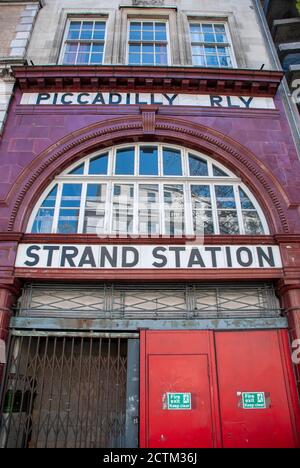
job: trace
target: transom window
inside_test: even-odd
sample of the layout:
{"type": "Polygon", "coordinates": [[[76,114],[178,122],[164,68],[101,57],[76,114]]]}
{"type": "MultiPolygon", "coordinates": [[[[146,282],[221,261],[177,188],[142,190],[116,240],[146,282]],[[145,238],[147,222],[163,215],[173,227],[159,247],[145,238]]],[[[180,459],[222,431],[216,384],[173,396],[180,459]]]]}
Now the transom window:
{"type": "Polygon", "coordinates": [[[76,64],[103,64],[103,58],[105,39],[105,33],[106,25],[105,21],[91,20],[76,20],[78,19],[69,21],[65,37],[64,44],[63,56],[61,60],[63,64],[71,65],[76,64]]]}
{"type": "Polygon", "coordinates": [[[129,24],[129,34],[128,57],[128,63],[134,65],[164,65],[168,64],[168,53],[167,26],[166,22],[148,21],[131,21],[129,24]]]}
{"type": "Polygon", "coordinates": [[[126,235],[133,234],[174,236],[212,234],[251,234],[256,235],[268,233],[267,223],[258,204],[242,181],[226,168],[210,158],[199,153],[171,145],[141,143],[136,145],[124,145],[95,153],[77,163],[57,177],[43,195],[34,210],[28,228],[29,232],[38,233],[57,233],[72,234],[77,233],[126,235]]]}
{"type": "Polygon", "coordinates": [[[194,65],[205,67],[225,67],[229,68],[233,67],[233,55],[232,48],[229,37],[229,33],[225,24],[219,23],[200,23],[192,22],[190,25],[190,30],[193,66],[194,65]]]}

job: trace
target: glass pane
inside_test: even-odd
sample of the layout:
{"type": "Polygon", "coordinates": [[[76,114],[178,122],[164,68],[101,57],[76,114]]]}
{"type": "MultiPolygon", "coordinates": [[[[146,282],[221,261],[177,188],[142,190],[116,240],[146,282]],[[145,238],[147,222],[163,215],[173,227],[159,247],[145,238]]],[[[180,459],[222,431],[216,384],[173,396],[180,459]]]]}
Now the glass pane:
{"type": "Polygon", "coordinates": [[[88,64],[89,62],[89,55],[88,53],[86,54],[79,53],[77,59],[77,63],[80,64],[88,64]]]}
{"type": "Polygon", "coordinates": [[[154,53],[154,45],[152,44],[143,44],[142,47],[142,52],[145,53],[152,53],[150,54],[154,53]]]}
{"type": "Polygon", "coordinates": [[[104,40],[105,36],[105,30],[100,30],[96,31],[96,29],[93,34],[93,39],[100,40],[104,40]]]}
{"type": "Polygon", "coordinates": [[[142,175],[158,175],[158,152],[157,147],[140,147],[139,160],[139,174],[142,175]]]}
{"type": "Polygon", "coordinates": [[[231,60],[229,56],[221,56],[220,58],[219,56],[220,66],[223,67],[232,67],[232,65],[231,60]]]}
{"type": "Polygon", "coordinates": [[[87,195],[85,209],[83,233],[103,233],[104,231],[105,208],[106,194],[106,184],[88,184],[87,189],[87,195]]]}
{"type": "Polygon", "coordinates": [[[203,32],[208,33],[215,31],[213,29],[213,25],[211,24],[202,24],[202,28],[203,32]]]}
{"type": "Polygon", "coordinates": [[[55,186],[50,192],[44,200],[41,206],[44,207],[55,207],[56,198],[57,194],[57,185],[55,185],[55,186]]]}
{"type": "Polygon", "coordinates": [[[123,149],[117,150],[116,155],[116,163],[115,174],[118,175],[133,175],[134,173],[134,148],[125,148],[127,149],[123,149]]]}
{"type": "Polygon", "coordinates": [[[79,207],[80,205],[81,194],[82,184],[63,184],[63,186],[61,204],[62,207],[79,207]]]}
{"type": "Polygon", "coordinates": [[[204,37],[202,33],[198,32],[196,33],[191,33],[191,41],[194,42],[202,42],[204,41],[204,37]]]}
{"type": "Polygon", "coordinates": [[[196,56],[197,55],[193,56],[193,65],[202,66],[206,66],[205,57],[203,55],[201,56],[202,55],[196,56]]]}
{"type": "Polygon", "coordinates": [[[217,201],[217,206],[218,208],[235,209],[236,207],[233,186],[222,185],[219,186],[215,186],[215,190],[217,201]]]}
{"type": "Polygon", "coordinates": [[[68,54],[66,53],[64,57],[63,63],[67,65],[75,64],[76,58],[76,54],[68,54]]]}
{"type": "Polygon", "coordinates": [[[216,42],[221,43],[227,42],[226,41],[226,36],[222,34],[216,34],[216,42]]]}
{"type": "Polygon", "coordinates": [[[189,164],[190,176],[206,176],[208,175],[208,171],[207,162],[195,156],[191,155],[189,155],[189,164]]]}
{"type": "Polygon", "coordinates": [[[156,55],[156,65],[166,65],[167,63],[167,55],[165,54],[166,55],[158,54],[160,55],[156,55]]]}
{"type": "Polygon", "coordinates": [[[89,169],[88,173],[92,175],[102,174],[106,175],[107,174],[108,162],[108,154],[103,154],[105,155],[98,156],[90,160],[89,165],[89,169]]]}
{"type": "Polygon", "coordinates": [[[215,42],[215,38],[214,34],[204,34],[204,42],[208,42],[211,43],[215,42]]]}
{"type": "Polygon", "coordinates": [[[150,64],[154,64],[154,55],[152,54],[142,54],[142,64],[148,65],[150,64]]]}
{"type": "Polygon", "coordinates": [[[138,54],[131,54],[130,52],[129,57],[129,64],[140,64],[141,56],[138,54]]]}
{"type": "Polygon", "coordinates": [[[257,212],[255,211],[244,211],[243,209],[243,218],[245,233],[246,234],[254,235],[257,234],[259,235],[264,233],[263,227],[257,212]]]}
{"type": "Polygon", "coordinates": [[[79,209],[60,209],[58,223],[57,232],[60,233],[66,233],[64,234],[73,233],[77,233],[78,223],[79,213],[79,209]]]}
{"type": "Polygon", "coordinates": [[[81,164],[71,171],[68,173],[71,175],[83,175],[84,171],[84,165],[83,163],[81,164]]]}
{"type": "Polygon", "coordinates": [[[139,233],[144,234],[159,234],[159,186],[155,184],[141,184],[139,187],[139,233]]]}
{"type": "Polygon", "coordinates": [[[131,53],[137,53],[139,54],[141,50],[141,46],[140,44],[136,44],[132,45],[132,43],[129,47],[130,54],[131,53]]]}
{"type": "Polygon", "coordinates": [[[181,152],[179,151],[167,148],[163,148],[163,174],[166,175],[178,175],[178,176],[182,175],[182,171],[181,152]]]}
{"type": "Polygon", "coordinates": [[[33,224],[31,232],[34,233],[51,233],[54,214],[54,209],[48,208],[40,208],[37,214],[33,224]]]}
{"type": "Polygon", "coordinates": [[[164,185],[164,195],[165,217],[165,230],[166,234],[173,236],[174,235],[184,235],[184,202],[183,185],[164,185]]]}
{"type": "Polygon", "coordinates": [[[68,34],[67,39],[79,39],[79,35],[80,33],[79,29],[77,30],[72,30],[70,29],[68,34]]]}
{"type": "Polygon", "coordinates": [[[79,29],[80,29],[81,25],[81,22],[79,21],[71,21],[70,24],[70,30],[79,29]]]}
{"type": "Polygon", "coordinates": [[[242,209],[255,209],[254,205],[253,204],[249,198],[244,191],[240,188],[239,187],[239,192],[240,196],[241,204],[242,209]]]}
{"type": "Polygon", "coordinates": [[[222,170],[218,167],[214,165],[213,166],[213,176],[220,177],[224,177],[229,175],[227,174],[222,170]]]}
{"type": "Polygon", "coordinates": [[[195,234],[199,235],[208,234],[206,235],[213,234],[214,234],[214,228],[212,215],[212,211],[208,210],[204,211],[200,210],[194,210],[193,213],[193,226],[195,234]]]}
{"type": "Polygon", "coordinates": [[[134,191],[134,186],[131,184],[115,184],[114,188],[113,197],[113,221],[112,228],[113,232],[118,233],[131,233],[133,230],[133,213],[134,191]]]}
{"type": "Polygon", "coordinates": [[[212,55],[208,55],[206,56],[207,66],[210,67],[218,67],[219,65],[218,59],[217,56],[212,55]]]}
{"type": "Polygon", "coordinates": [[[102,62],[102,54],[91,54],[91,56],[90,63],[97,64],[101,64],[102,62]]]}
{"type": "Polygon", "coordinates": [[[153,41],[154,39],[154,32],[152,31],[143,31],[142,34],[142,40],[145,41],[153,41]]]}
{"type": "Polygon", "coordinates": [[[134,31],[139,30],[141,30],[141,23],[139,22],[131,22],[130,25],[130,30],[134,31]]]}
{"type": "Polygon", "coordinates": [[[132,31],[131,29],[130,34],[130,40],[133,41],[140,41],[141,39],[141,31],[132,31]]]}
{"type": "Polygon", "coordinates": [[[154,29],[154,23],[150,22],[144,22],[142,25],[142,29],[145,31],[153,31],[154,29]]]}
{"type": "Polygon", "coordinates": [[[80,38],[83,39],[91,39],[92,37],[92,29],[88,30],[82,30],[81,33],[80,38]]]}
{"type": "Polygon", "coordinates": [[[222,24],[214,24],[214,26],[215,32],[224,33],[225,33],[225,26],[222,24]]]}
{"type": "Polygon", "coordinates": [[[192,184],[191,189],[192,209],[203,210],[211,209],[211,204],[210,187],[207,185],[193,185],[192,184]]]}
{"type": "Polygon", "coordinates": [[[239,232],[239,228],[238,219],[236,211],[230,210],[232,211],[226,210],[227,211],[222,210],[218,211],[218,215],[219,223],[220,234],[238,234],[239,232]]]}

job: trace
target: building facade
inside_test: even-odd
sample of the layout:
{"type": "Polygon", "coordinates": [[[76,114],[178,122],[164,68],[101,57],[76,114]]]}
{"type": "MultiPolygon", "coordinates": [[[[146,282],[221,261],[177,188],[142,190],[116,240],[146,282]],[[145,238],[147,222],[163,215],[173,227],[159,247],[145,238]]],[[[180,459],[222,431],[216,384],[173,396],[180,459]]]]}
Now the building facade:
{"type": "Polygon", "coordinates": [[[299,447],[300,234],[299,157],[279,88],[284,74],[273,67],[252,0],[206,1],[102,1],[46,0],[39,10],[25,56],[27,63],[13,66],[14,90],[0,143],[1,174],[0,235],[1,260],[0,305],[2,377],[0,443],[2,447],[299,447]]]}

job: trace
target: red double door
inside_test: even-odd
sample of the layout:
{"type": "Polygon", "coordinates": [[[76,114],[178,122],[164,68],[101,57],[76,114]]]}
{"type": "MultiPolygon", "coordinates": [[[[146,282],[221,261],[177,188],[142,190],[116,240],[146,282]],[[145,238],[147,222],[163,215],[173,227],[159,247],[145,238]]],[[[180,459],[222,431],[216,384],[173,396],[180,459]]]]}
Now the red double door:
{"type": "Polygon", "coordinates": [[[142,331],[141,336],[141,382],[140,447],[158,448],[267,447],[299,447],[299,405],[289,351],[287,332],[284,330],[217,332],[207,331],[142,331]],[[256,401],[263,395],[263,402],[256,401]]]}

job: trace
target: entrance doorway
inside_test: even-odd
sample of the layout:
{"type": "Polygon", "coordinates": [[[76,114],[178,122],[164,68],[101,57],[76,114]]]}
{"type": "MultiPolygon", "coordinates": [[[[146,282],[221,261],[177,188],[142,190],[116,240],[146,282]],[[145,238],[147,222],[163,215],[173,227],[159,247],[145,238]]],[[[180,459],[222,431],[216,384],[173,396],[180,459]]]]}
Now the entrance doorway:
{"type": "Polygon", "coordinates": [[[131,415],[134,410],[138,411],[138,395],[132,384],[132,371],[138,367],[138,363],[134,361],[138,355],[138,340],[126,335],[90,333],[22,333],[18,332],[20,336],[12,336],[10,361],[4,387],[1,420],[0,442],[2,447],[52,448],[121,447],[134,444],[134,436],[137,442],[137,428],[131,415]],[[126,433],[130,435],[130,441],[126,440],[126,433]],[[132,401],[136,407],[132,409],[132,401]]]}

